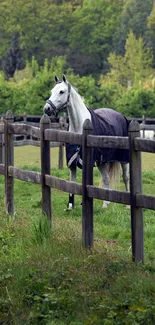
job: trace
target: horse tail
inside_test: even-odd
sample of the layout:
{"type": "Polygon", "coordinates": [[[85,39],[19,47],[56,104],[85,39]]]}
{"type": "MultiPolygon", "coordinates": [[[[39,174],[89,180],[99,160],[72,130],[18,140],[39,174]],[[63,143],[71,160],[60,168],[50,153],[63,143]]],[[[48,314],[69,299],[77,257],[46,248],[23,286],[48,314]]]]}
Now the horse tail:
{"type": "Polygon", "coordinates": [[[120,168],[121,166],[119,162],[111,162],[109,163],[109,167],[110,183],[110,187],[112,188],[116,188],[117,186],[117,189],[120,183],[120,170],[121,170],[120,168]]]}

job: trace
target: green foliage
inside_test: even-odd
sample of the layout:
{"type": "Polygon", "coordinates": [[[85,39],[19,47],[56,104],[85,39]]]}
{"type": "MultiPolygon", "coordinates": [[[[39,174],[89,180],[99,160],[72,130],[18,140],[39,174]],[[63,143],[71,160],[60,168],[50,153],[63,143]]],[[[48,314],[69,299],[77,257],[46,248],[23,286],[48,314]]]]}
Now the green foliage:
{"type": "MultiPolygon", "coordinates": [[[[26,112],[30,112],[32,114],[42,114],[42,110],[44,106],[46,99],[49,97],[51,88],[53,87],[55,74],[62,75],[65,68],[66,63],[65,58],[61,57],[57,58],[53,58],[50,64],[49,64],[47,60],[45,60],[43,68],[42,68],[35,72],[36,73],[35,77],[30,80],[25,86],[25,91],[27,95],[26,108],[26,112]]],[[[32,61],[32,73],[34,70],[34,61],[32,61]]]]}
{"type": "Polygon", "coordinates": [[[14,67],[21,69],[23,65],[34,57],[40,66],[44,65],[45,58],[50,62],[53,57],[62,56],[66,55],[67,66],[73,69],[75,73],[82,76],[92,74],[96,77],[102,72],[105,73],[110,69],[107,60],[110,52],[116,52],[116,54],[124,54],[124,45],[131,29],[137,37],[142,37],[145,41],[146,48],[152,48],[155,58],[154,43],[153,18],[154,13],[152,0],[128,0],[124,1],[120,0],[99,0],[95,2],[92,0],[58,0],[48,1],[41,0],[37,2],[34,0],[16,0],[16,6],[13,0],[2,0],[0,3],[0,17],[1,21],[0,30],[0,39],[1,43],[0,52],[0,69],[9,69],[13,75],[14,67]],[[14,35],[18,35],[18,51],[15,52],[12,43],[14,35]]]}
{"type": "Polygon", "coordinates": [[[121,84],[126,87],[128,86],[128,81],[132,85],[134,85],[137,81],[137,79],[142,80],[143,80],[148,77],[153,73],[153,69],[151,68],[152,64],[152,55],[151,51],[145,48],[145,46],[144,42],[142,38],[136,39],[136,38],[132,31],[131,31],[128,36],[125,47],[125,55],[123,56],[117,55],[113,53],[111,53],[108,60],[111,66],[111,70],[108,74],[108,78],[112,79],[115,82],[117,82],[121,84]]]}
{"type": "Polygon", "coordinates": [[[125,55],[125,62],[127,66],[128,70],[128,80],[132,80],[134,83],[136,74],[139,74],[140,79],[143,79],[149,76],[153,72],[151,68],[152,64],[152,54],[150,50],[146,48],[145,44],[142,38],[143,37],[141,37],[137,39],[136,38],[133,32],[130,32],[127,39],[125,47],[126,52],[125,55]]]}
{"type": "Polygon", "coordinates": [[[10,108],[14,114],[26,113],[31,114],[42,114],[42,109],[53,85],[54,75],[61,77],[64,72],[68,79],[78,90],[80,95],[84,97],[86,103],[90,108],[111,107],[131,116],[136,116],[144,113],[154,117],[154,88],[145,90],[139,87],[146,80],[154,77],[155,55],[155,47],[154,18],[155,12],[152,0],[143,1],[139,0],[99,0],[95,2],[91,0],[49,0],[36,2],[35,0],[16,0],[16,6],[13,0],[1,0],[0,5],[0,17],[1,21],[0,30],[0,68],[6,72],[6,76],[14,76],[7,82],[0,75],[0,114],[4,113],[10,108]],[[127,86],[132,86],[131,92],[126,90],[127,86]]]}
{"type": "Polygon", "coordinates": [[[124,91],[123,87],[118,83],[110,81],[107,81],[106,78],[103,78],[102,75],[99,82],[100,84],[100,98],[101,104],[100,102],[100,107],[107,107],[115,109],[119,111],[119,105],[117,105],[117,104],[122,96],[122,94],[124,91]]]}
{"type": "Polygon", "coordinates": [[[6,78],[9,79],[9,77],[13,77],[14,74],[16,70],[21,69],[22,69],[24,65],[22,61],[22,53],[19,47],[19,36],[18,32],[15,32],[13,36],[13,38],[11,46],[9,49],[7,54],[4,60],[4,69],[6,78]]]}
{"type": "Polygon", "coordinates": [[[5,113],[8,109],[12,109],[13,94],[12,90],[9,86],[7,82],[4,80],[3,75],[4,74],[0,74],[0,114],[5,113]]]}
{"type": "Polygon", "coordinates": [[[1,106],[0,113],[4,113],[7,109],[6,104],[6,93],[9,92],[8,99],[9,104],[8,106],[15,114],[24,113],[25,111],[30,114],[37,114],[41,115],[46,99],[50,96],[50,91],[54,85],[54,79],[55,75],[61,78],[65,70],[69,81],[77,88],[82,97],[83,95],[88,106],[95,108],[100,106],[100,89],[96,84],[95,80],[92,76],[82,77],[82,78],[78,75],[73,74],[73,70],[65,68],[67,64],[65,57],[54,57],[49,64],[47,60],[45,60],[43,68],[39,67],[37,62],[33,57],[31,62],[28,62],[26,67],[23,71],[19,71],[8,83],[2,78],[0,82],[2,86],[1,87],[1,106]]]}
{"type": "Polygon", "coordinates": [[[151,48],[153,48],[153,39],[151,39],[148,35],[148,31],[147,26],[149,18],[150,20],[151,13],[153,6],[153,1],[151,0],[142,1],[140,0],[128,0],[124,1],[123,9],[115,31],[113,40],[114,50],[117,54],[124,54],[125,50],[125,43],[129,33],[131,29],[137,38],[142,37],[146,42],[148,48],[150,48],[150,44],[151,44],[151,48]]]}
{"type": "Polygon", "coordinates": [[[117,102],[117,109],[121,112],[127,116],[129,116],[138,117],[144,115],[150,117],[154,117],[155,107],[155,94],[154,89],[132,88],[125,91],[117,102]]]}
{"type": "Polygon", "coordinates": [[[34,220],[32,223],[32,239],[35,244],[44,245],[46,245],[47,240],[50,238],[51,232],[50,223],[48,219],[47,220],[47,216],[43,215],[38,219],[39,218],[35,219],[34,220]]]}
{"type": "Polygon", "coordinates": [[[10,108],[15,114],[24,113],[25,111],[30,114],[42,114],[42,109],[44,105],[46,100],[49,96],[54,80],[54,75],[58,74],[62,75],[64,71],[66,62],[64,57],[62,57],[52,59],[49,65],[47,60],[45,60],[43,68],[39,68],[37,61],[33,57],[31,62],[27,64],[26,68],[22,71],[15,74],[14,78],[7,82],[1,76],[0,83],[0,94],[1,92],[0,101],[0,114],[5,113],[10,108]]]}
{"type": "Polygon", "coordinates": [[[92,71],[93,67],[93,72],[98,73],[106,69],[106,60],[109,53],[112,49],[112,38],[121,12],[122,4],[120,0],[115,1],[107,0],[99,0],[95,2],[95,4],[93,0],[83,0],[83,6],[78,8],[72,15],[72,19],[75,21],[71,28],[69,37],[70,47],[77,52],[76,59],[79,63],[79,59],[85,72],[86,75],[90,73],[87,71],[92,71]],[[85,61],[81,60],[81,54],[84,54],[85,61]],[[105,10],[101,10],[102,7],[105,10]]]}

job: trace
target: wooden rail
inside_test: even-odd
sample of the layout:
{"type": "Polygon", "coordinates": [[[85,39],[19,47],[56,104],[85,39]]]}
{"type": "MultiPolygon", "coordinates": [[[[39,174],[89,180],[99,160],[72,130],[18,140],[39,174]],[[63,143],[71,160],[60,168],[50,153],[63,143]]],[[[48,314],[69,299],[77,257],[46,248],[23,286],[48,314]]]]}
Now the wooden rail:
{"type": "Polygon", "coordinates": [[[5,208],[8,213],[14,215],[14,178],[24,181],[32,182],[37,184],[41,184],[42,190],[42,210],[48,217],[52,225],[52,188],[54,188],[69,193],[73,193],[82,196],[82,235],[84,246],[90,249],[93,245],[93,199],[106,200],[131,206],[131,220],[132,242],[132,258],[134,262],[144,261],[143,224],[143,208],[151,209],[155,210],[155,196],[142,195],[141,151],[155,153],[155,141],[140,138],[140,127],[138,122],[134,120],[130,124],[128,137],[92,136],[92,126],[89,120],[86,120],[83,126],[83,134],[70,133],[66,131],[58,130],[50,128],[50,121],[47,115],[43,115],[40,122],[40,128],[19,123],[13,124],[12,112],[8,112],[3,122],[0,123],[0,135],[4,135],[5,149],[5,163],[0,163],[0,174],[4,175],[5,179],[5,208]],[[105,189],[93,186],[93,158],[92,153],[93,147],[128,149],[130,152],[130,192],[120,191],[105,189]],[[83,164],[82,175],[82,184],[78,184],[74,182],[64,180],[50,175],[50,142],[56,142],[62,143],[66,142],[72,144],[82,145],[83,164]],[[41,156],[41,172],[27,171],[14,167],[13,151],[14,151],[13,137],[16,133],[36,137],[40,139],[41,156]]]}
{"type": "MultiPolygon", "coordinates": [[[[15,148],[16,147],[30,145],[40,147],[41,143],[40,142],[40,122],[31,122],[31,120],[35,119],[35,118],[40,120],[41,116],[27,116],[24,114],[16,117],[12,117],[14,122],[13,124],[9,125],[10,131],[9,129],[9,133],[13,134],[14,139],[13,143],[15,148]],[[19,122],[16,122],[16,120],[21,119],[23,120],[19,122]]],[[[64,160],[64,141],[60,142],[56,140],[50,141],[50,147],[52,148],[57,147],[59,148],[58,159],[58,168],[61,169],[63,168],[64,160]]],[[[0,121],[0,162],[4,162],[5,156],[4,149],[5,151],[4,142],[4,125],[3,121],[5,117],[3,114],[3,118],[0,121]]],[[[67,130],[68,125],[66,121],[66,117],[62,115],[57,123],[55,120],[51,119],[52,123],[50,123],[50,128],[53,130],[67,130]]]]}

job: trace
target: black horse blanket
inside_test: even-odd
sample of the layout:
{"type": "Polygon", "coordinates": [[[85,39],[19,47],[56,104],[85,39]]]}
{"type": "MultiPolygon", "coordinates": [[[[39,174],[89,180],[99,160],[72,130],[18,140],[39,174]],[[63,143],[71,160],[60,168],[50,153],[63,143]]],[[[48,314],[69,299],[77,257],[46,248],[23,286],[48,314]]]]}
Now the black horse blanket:
{"type": "MultiPolygon", "coordinates": [[[[91,116],[93,128],[93,134],[100,136],[106,135],[107,136],[128,136],[128,132],[129,122],[122,114],[113,110],[113,109],[106,108],[104,109],[89,110],[91,116]]],[[[93,153],[93,158],[97,165],[107,162],[116,162],[129,163],[129,150],[124,149],[108,148],[94,148],[93,153]]],[[[67,165],[71,168],[75,166],[82,168],[82,149],[74,145],[66,144],[66,153],[67,165]]]]}

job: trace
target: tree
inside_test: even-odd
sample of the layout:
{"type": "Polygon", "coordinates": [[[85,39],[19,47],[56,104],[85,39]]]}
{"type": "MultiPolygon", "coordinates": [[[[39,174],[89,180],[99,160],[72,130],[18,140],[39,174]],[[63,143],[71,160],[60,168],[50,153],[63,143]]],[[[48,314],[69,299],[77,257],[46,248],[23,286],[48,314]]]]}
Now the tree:
{"type": "Polygon", "coordinates": [[[130,31],[131,30],[132,30],[136,37],[142,37],[146,43],[147,37],[147,29],[148,31],[147,25],[148,19],[151,13],[153,5],[153,1],[151,0],[126,0],[124,3],[124,7],[121,14],[118,25],[116,26],[116,30],[114,34],[113,39],[114,50],[117,54],[121,54],[121,55],[125,53],[125,46],[127,37],[130,31]]]}
{"type": "Polygon", "coordinates": [[[148,42],[149,46],[153,53],[153,66],[155,69],[155,1],[154,3],[151,14],[150,15],[148,18],[148,25],[147,23],[148,31],[147,35],[148,39],[148,42]]]}
{"type": "Polygon", "coordinates": [[[126,42],[125,49],[126,50],[125,57],[125,61],[127,65],[127,71],[128,79],[134,81],[138,73],[140,79],[144,79],[150,75],[152,71],[152,61],[153,57],[151,51],[147,49],[143,40],[140,36],[137,40],[133,32],[130,32],[130,33],[126,42]]]}
{"type": "Polygon", "coordinates": [[[92,0],[83,0],[83,6],[78,8],[73,12],[72,17],[72,26],[70,31],[69,40],[69,51],[71,50],[74,54],[73,61],[71,55],[70,56],[72,63],[76,72],[81,74],[100,73],[108,70],[107,63],[107,58],[109,54],[112,49],[112,38],[121,13],[122,7],[122,0],[100,0],[96,1],[92,0]]]}
{"type": "Polygon", "coordinates": [[[22,52],[19,46],[19,41],[18,43],[19,36],[20,35],[16,32],[13,37],[12,43],[10,49],[9,49],[7,54],[4,60],[3,67],[4,65],[4,71],[7,79],[8,78],[13,77],[14,74],[16,70],[19,70],[23,68],[22,56],[22,52]]]}
{"type": "Polygon", "coordinates": [[[149,76],[153,72],[152,67],[152,54],[150,50],[145,47],[145,44],[142,38],[140,36],[137,40],[133,32],[131,31],[127,39],[125,46],[125,55],[123,56],[117,55],[113,53],[110,54],[109,59],[108,59],[111,66],[111,69],[107,77],[127,87],[128,81],[130,81],[133,85],[137,80],[141,80],[144,79],[149,76]]]}
{"type": "MultiPolygon", "coordinates": [[[[5,23],[0,28],[0,41],[1,39],[0,56],[1,61],[5,57],[10,47],[10,43],[16,33],[19,35],[18,40],[20,49],[22,50],[23,60],[31,60],[32,56],[36,58],[40,66],[43,65],[46,57],[50,61],[53,56],[57,56],[64,55],[68,46],[67,36],[70,28],[69,24],[71,15],[75,8],[75,0],[73,1],[74,7],[71,1],[65,2],[57,5],[52,0],[41,0],[37,2],[34,0],[27,0],[26,2],[23,0],[3,0],[0,3],[0,20],[5,23]]],[[[79,6],[82,0],[77,0],[77,6],[79,6]]]]}

